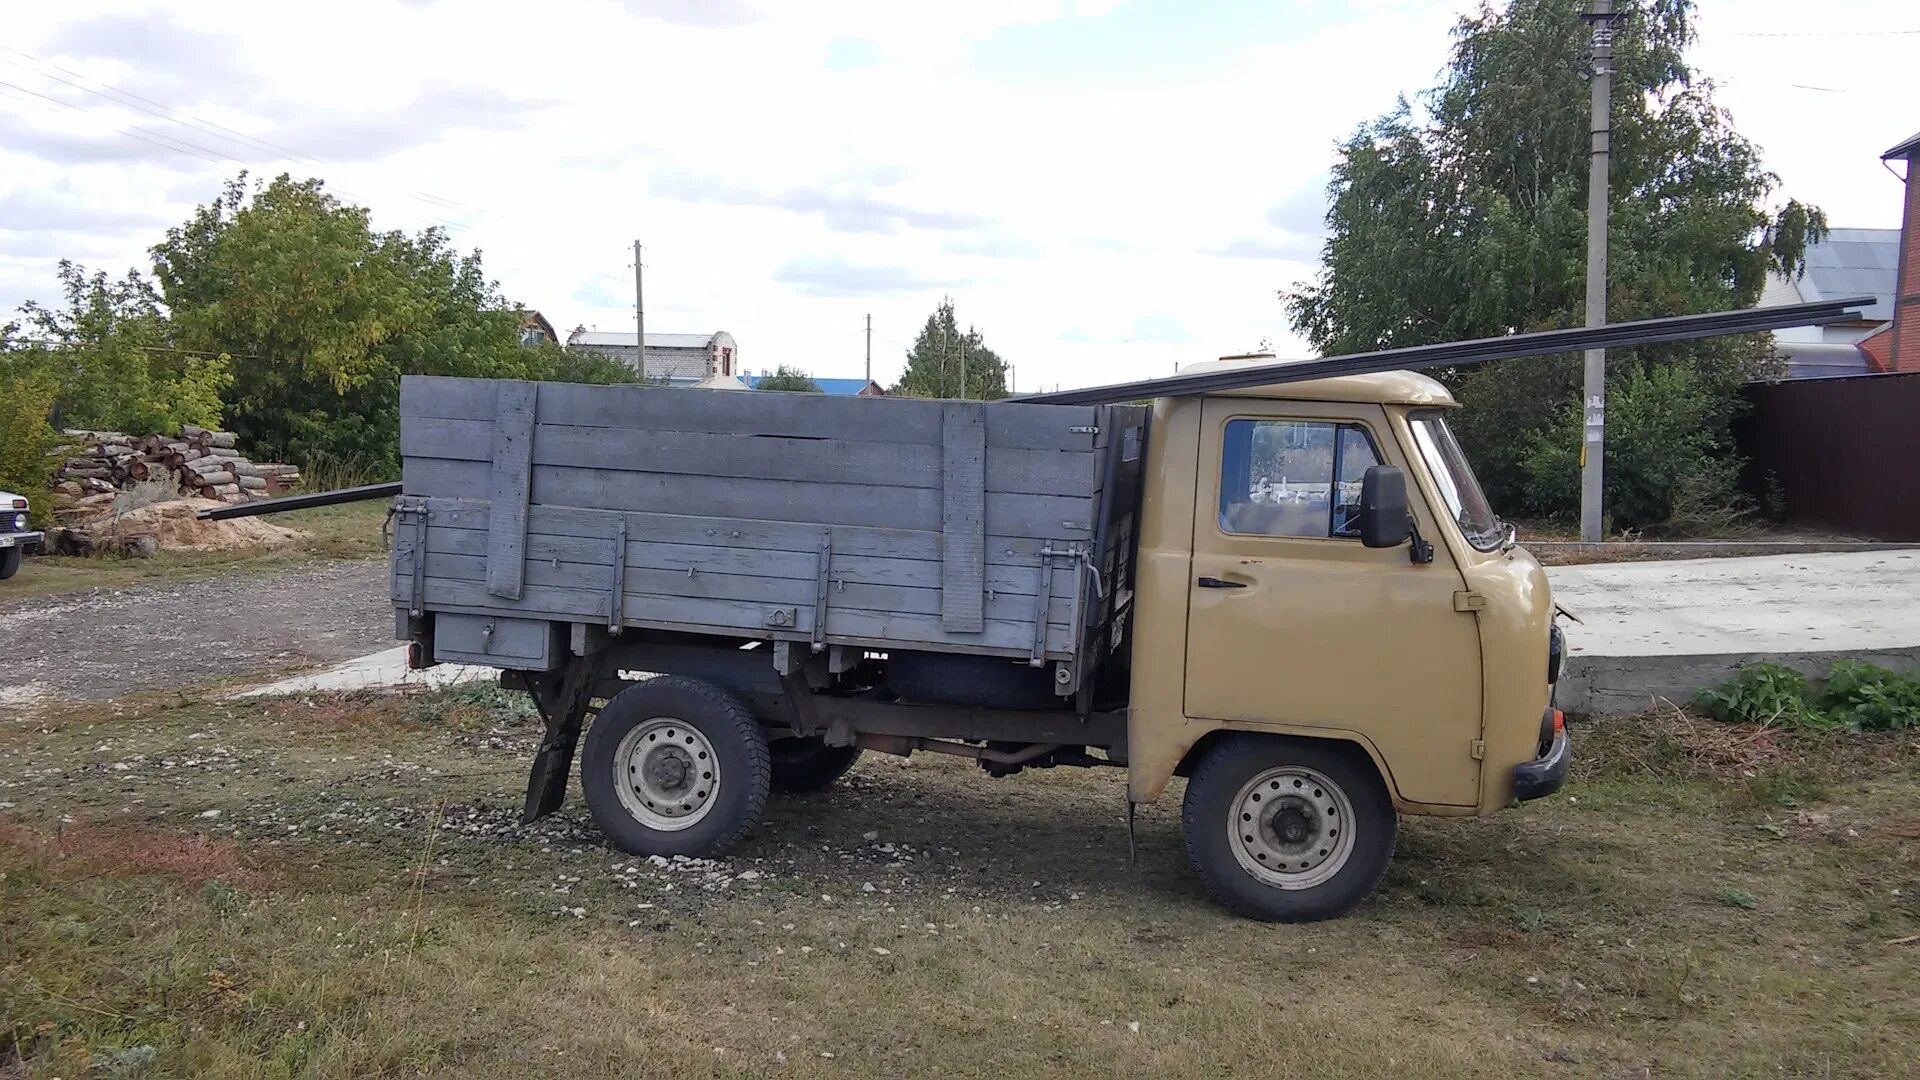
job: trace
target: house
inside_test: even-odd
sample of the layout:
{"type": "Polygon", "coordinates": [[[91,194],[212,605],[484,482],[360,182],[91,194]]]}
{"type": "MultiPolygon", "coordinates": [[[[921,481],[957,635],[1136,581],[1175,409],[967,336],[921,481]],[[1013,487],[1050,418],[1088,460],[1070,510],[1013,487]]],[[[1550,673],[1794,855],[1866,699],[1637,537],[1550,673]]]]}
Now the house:
{"type": "MultiPolygon", "coordinates": [[[[884,389],[871,380],[862,378],[824,378],[814,377],[813,381],[824,394],[839,396],[884,396],[884,389]]],[[[741,378],[750,388],[759,389],[760,382],[772,376],[773,372],[763,371],[757,375],[745,375],[741,378]]]]}
{"type": "Polygon", "coordinates": [[[530,346],[545,342],[557,344],[559,340],[552,324],[538,310],[523,309],[519,312],[521,319],[519,330],[519,340],[522,345],[530,346]]]}
{"type": "MultiPolygon", "coordinates": [[[[718,331],[708,334],[650,333],[646,335],[645,376],[650,380],[663,381],[671,385],[690,386],[714,375],[733,376],[739,372],[738,345],[728,332],[718,331]]],[[[633,332],[598,332],[581,328],[568,335],[567,347],[617,357],[632,366],[638,367],[637,335],[633,332]]]]}
{"type": "Polygon", "coordinates": [[[1899,229],[1835,228],[1821,242],[1807,247],[1805,273],[1794,279],[1771,272],[1759,303],[1761,307],[1870,295],[1875,301],[1862,309],[1862,319],[1775,332],[1775,350],[1788,364],[1788,378],[1811,378],[1863,374],[1876,370],[1858,344],[1886,325],[1892,317],[1901,234],[1899,229]]]}
{"type": "Polygon", "coordinates": [[[1920,132],[1882,154],[1882,162],[1905,161],[1905,183],[1903,207],[1903,224],[1897,260],[1897,287],[1888,317],[1892,321],[1862,341],[1860,346],[1876,372],[1920,373],[1920,172],[1920,132]]]}

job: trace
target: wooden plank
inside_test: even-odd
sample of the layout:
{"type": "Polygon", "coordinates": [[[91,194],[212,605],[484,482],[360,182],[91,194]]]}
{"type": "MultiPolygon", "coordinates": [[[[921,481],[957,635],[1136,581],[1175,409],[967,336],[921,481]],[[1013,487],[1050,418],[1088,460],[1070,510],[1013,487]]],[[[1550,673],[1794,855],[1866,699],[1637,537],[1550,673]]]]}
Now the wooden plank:
{"type": "MultiPolygon", "coordinates": [[[[713,545],[664,544],[646,540],[629,540],[625,546],[629,568],[662,570],[685,578],[690,570],[698,576],[739,575],[812,580],[816,561],[802,552],[779,552],[761,549],[734,549],[713,545]]],[[[832,579],[845,584],[889,585],[937,590],[941,586],[939,561],[842,554],[840,538],[836,535],[832,579]]],[[[528,563],[568,562],[605,565],[605,541],[576,536],[555,536],[533,531],[528,534],[528,563]]],[[[989,562],[984,570],[983,585],[988,593],[1031,597],[1039,585],[1038,561],[1016,564],[989,562]]],[[[452,528],[436,523],[429,532],[428,547],[432,552],[450,555],[483,556],[487,550],[484,530],[452,528]]],[[[1056,583],[1054,596],[1068,599],[1070,585],[1056,583]]]]}
{"type": "Polygon", "coordinates": [[[523,583],[528,509],[532,486],[532,461],[534,417],[538,383],[505,380],[497,387],[497,406],[492,435],[492,448],[488,479],[490,511],[487,589],[496,595],[511,599],[519,597],[523,583]]]}
{"type": "Polygon", "coordinates": [[[977,633],[983,630],[986,440],[984,406],[978,403],[954,402],[944,405],[942,421],[942,551],[941,566],[942,628],[948,632],[977,633]]]}
{"type": "MultiPolygon", "coordinates": [[[[926,489],[874,488],[858,484],[808,483],[723,477],[685,476],[557,466],[539,466],[532,469],[532,501],[538,505],[650,512],[914,530],[937,531],[941,513],[939,493],[926,489]]],[[[1080,540],[1092,535],[1093,498],[989,492],[985,500],[985,531],[990,534],[1080,540]]],[[[484,463],[413,457],[403,461],[403,490],[409,495],[472,500],[491,497],[491,471],[484,463]]]]}
{"type": "MultiPolygon", "coordinates": [[[[937,446],[943,402],[932,399],[743,393],[674,388],[546,383],[538,401],[537,420],[544,424],[835,439],[854,433],[864,440],[937,446]]],[[[1097,426],[1095,407],[987,402],[987,445],[1010,449],[1092,451],[1093,434],[1071,430],[1097,426]]],[[[409,375],[403,379],[401,401],[402,430],[411,418],[490,420],[495,416],[495,380],[409,375]]]]}
{"type": "MultiPolygon", "coordinates": [[[[535,504],[530,510],[529,533],[594,537],[608,535],[610,517],[625,514],[629,536],[663,542],[703,545],[717,544],[737,548],[805,551],[818,531],[815,527],[787,522],[684,514],[605,510],[535,504]]],[[[940,532],[840,525],[834,529],[836,555],[872,555],[936,561],[940,559],[940,532]]],[[[436,528],[443,526],[486,530],[488,506],[482,501],[435,497],[425,500],[436,528]]],[[[1004,561],[1036,563],[1046,539],[1008,535],[988,530],[986,549],[989,564],[1004,561]]]]}
{"type": "MultiPolygon", "coordinates": [[[[793,438],[540,424],[534,442],[534,464],[623,469],[633,471],[807,481],[843,481],[852,478],[869,485],[938,488],[943,480],[941,447],[856,439],[793,438]]],[[[1092,494],[1096,484],[1096,455],[1090,453],[987,447],[986,491],[1042,494],[1092,494]]],[[[402,456],[466,460],[491,460],[492,421],[437,418],[407,418],[401,434],[402,456]]]]}
{"type": "MultiPolygon", "coordinates": [[[[981,634],[950,635],[940,629],[938,616],[835,607],[828,612],[827,642],[878,648],[924,647],[938,651],[983,652],[998,655],[1026,657],[1032,641],[1031,622],[987,620],[981,634]]],[[[625,625],[770,639],[806,640],[811,633],[813,609],[810,605],[783,606],[796,615],[794,627],[769,628],[767,618],[774,605],[738,600],[656,596],[627,593],[624,599],[625,625]]],[[[479,582],[430,577],[425,582],[429,609],[603,623],[609,615],[610,597],[605,591],[527,584],[520,598],[510,600],[494,596],[479,582]]],[[[1048,627],[1049,656],[1072,657],[1072,631],[1063,625],[1048,627]]]]}
{"type": "MultiPolygon", "coordinates": [[[[700,573],[693,576],[666,570],[639,569],[629,565],[623,573],[623,597],[649,596],[665,600],[679,598],[740,600],[776,606],[814,606],[817,596],[814,580],[700,573]]],[[[883,613],[896,612],[933,616],[941,614],[941,589],[846,582],[830,588],[829,611],[845,608],[883,613]]],[[[529,561],[526,573],[526,584],[606,592],[607,564],[529,561]]],[[[479,557],[428,552],[426,568],[428,578],[476,582],[485,580],[485,560],[479,557]]],[[[984,617],[1007,622],[1030,622],[1037,607],[1033,595],[997,594],[983,603],[984,617]]],[[[1058,584],[1054,588],[1056,599],[1068,599],[1058,584]]],[[[1055,623],[1062,632],[1070,628],[1066,622],[1055,623]]]]}

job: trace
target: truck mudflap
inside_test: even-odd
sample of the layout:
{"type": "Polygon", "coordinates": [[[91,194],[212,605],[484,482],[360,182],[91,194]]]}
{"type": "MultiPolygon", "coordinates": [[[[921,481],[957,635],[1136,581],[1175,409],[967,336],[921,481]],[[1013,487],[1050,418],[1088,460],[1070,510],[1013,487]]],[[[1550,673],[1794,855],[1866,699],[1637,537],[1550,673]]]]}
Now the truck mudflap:
{"type": "Polygon", "coordinates": [[[1543,729],[1550,729],[1552,734],[1545,750],[1539,757],[1514,767],[1514,798],[1519,801],[1527,801],[1547,796],[1559,791],[1566,781],[1571,759],[1570,744],[1563,716],[1559,710],[1548,707],[1543,718],[1543,729]]]}

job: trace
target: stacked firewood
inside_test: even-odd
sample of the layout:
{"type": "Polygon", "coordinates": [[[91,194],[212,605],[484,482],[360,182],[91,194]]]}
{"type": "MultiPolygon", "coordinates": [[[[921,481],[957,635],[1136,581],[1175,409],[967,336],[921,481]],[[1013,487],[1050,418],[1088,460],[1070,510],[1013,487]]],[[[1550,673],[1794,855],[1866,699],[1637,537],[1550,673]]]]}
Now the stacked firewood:
{"type": "Polygon", "coordinates": [[[187,425],[176,435],[131,435],[115,432],[68,430],[62,434],[75,441],[55,476],[55,491],[88,503],[142,483],[167,483],[183,495],[233,502],[284,494],[300,481],[297,465],[253,462],[237,449],[234,434],[187,425]]]}

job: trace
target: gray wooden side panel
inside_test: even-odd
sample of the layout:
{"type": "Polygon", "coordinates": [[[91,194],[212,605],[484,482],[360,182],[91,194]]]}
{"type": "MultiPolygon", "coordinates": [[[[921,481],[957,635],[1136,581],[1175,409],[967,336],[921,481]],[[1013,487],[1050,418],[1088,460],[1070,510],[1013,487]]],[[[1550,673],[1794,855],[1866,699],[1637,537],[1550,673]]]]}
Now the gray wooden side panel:
{"type": "MultiPolygon", "coordinates": [[[[733,433],[828,439],[856,436],[870,441],[938,445],[942,402],[928,399],[744,393],[673,388],[546,383],[537,405],[538,422],[593,427],[733,433]]],[[[1096,407],[1003,402],[987,404],[987,444],[1012,449],[1091,451],[1093,433],[1071,429],[1096,427],[1096,407]]],[[[402,383],[401,412],[403,419],[416,417],[489,420],[495,415],[494,380],[407,375],[402,383]]]]}
{"type": "Polygon", "coordinates": [[[510,381],[499,383],[496,398],[496,416],[493,425],[489,482],[490,517],[487,585],[490,592],[510,599],[519,597],[523,582],[527,517],[532,483],[532,459],[535,405],[538,383],[510,381]]]}
{"type": "MultiPolygon", "coordinates": [[[[885,648],[917,643],[932,648],[1026,657],[1032,642],[1032,623],[988,620],[981,634],[951,636],[940,629],[938,616],[829,607],[826,632],[829,643],[885,648]]],[[[795,627],[769,628],[766,620],[774,605],[736,600],[627,594],[623,599],[625,625],[710,633],[731,631],[743,637],[803,639],[811,634],[814,608],[810,605],[780,605],[795,614],[795,627]]],[[[603,622],[609,617],[611,596],[605,591],[527,584],[520,599],[508,600],[488,593],[482,582],[430,577],[425,579],[427,604],[433,610],[512,614],[517,617],[603,622]]],[[[1048,656],[1072,657],[1072,633],[1065,625],[1049,625],[1047,638],[1048,656]]]]}
{"type": "MultiPolygon", "coordinates": [[[[668,572],[679,579],[721,576],[758,576],[815,582],[817,554],[629,540],[626,545],[627,568],[668,572]]],[[[837,537],[831,576],[836,585],[880,585],[936,590],[941,586],[939,561],[842,554],[837,537]]],[[[556,536],[530,532],[527,557],[530,567],[556,562],[601,565],[607,560],[606,541],[577,536],[556,536]]],[[[1032,598],[1041,577],[1036,563],[1016,565],[988,564],[983,575],[983,588],[990,594],[1032,598]]],[[[439,555],[483,556],[487,550],[486,535],[482,530],[450,528],[435,523],[428,533],[428,550],[439,555]]],[[[1055,598],[1070,599],[1072,583],[1056,573],[1052,588],[1055,598]]]]}
{"type": "MultiPolygon", "coordinates": [[[[603,537],[611,533],[610,519],[621,513],[627,519],[629,538],[700,545],[718,544],[734,548],[811,551],[818,538],[818,527],[778,521],[535,505],[530,509],[529,533],[563,536],[603,537]]],[[[935,531],[852,526],[834,526],[835,555],[870,555],[934,561],[940,559],[940,534],[935,531]]],[[[487,526],[486,503],[445,497],[419,500],[429,508],[433,526],[484,530],[487,526]]],[[[989,564],[1002,561],[1033,562],[1047,543],[1045,539],[989,533],[985,547],[989,564]]]]}
{"type": "MultiPolygon", "coordinates": [[[[943,447],[852,439],[793,438],[677,431],[598,428],[542,423],[536,430],[533,461],[537,465],[613,468],[633,471],[805,481],[856,481],[870,485],[939,488],[943,473],[943,447]]],[[[1095,454],[987,447],[985,477],[987,491],[1045,494],[1091,494],[1096,488],[1095,454]]],[[[465,460],[490,460],[494,435],[491,421],[435,418],[407,418],[401,434],[402,456],[465,460]]]]}
{"type": "MultiPolygon", "coordinates": [[[[938,529],[942,510],[938,493],[929,489],[873,488],[858,484],[801,482],[628,472],[608,469],[542,466],[533,468],[532,501],[539,505],[648,512],[931,531],[938,529]]],[[[984,529],[990,534],[1081,540],[1092,535],[1093,498],[989,492],[985,500],[984,529]]],[[[403,461],[403,486],[407,495],[473,500],[491,497],[491,467],[479,462],[412,457],[403,461]]]]}
{"type": "MultiPolygon", "coordinates": [[[[687,575],[666,570],[637,569],[628,565],[623,574],[623,595],[629,601],[646,596],[666,602],[684,598],[748,601],[771,606],[810,607],[814,605],[816,584],[813,580],[720,574],[687,575]]],[[[932,616],[941,615],[941,592],[937,589],[847,582],[843,587],[830,587],[829,612],[852,609],[884,614],[894,612],[932,616]]],[[[529,561],[525,584],[610,593],[610,567],[604,564],[529,561]]],[[[486,563],[479,557],[429,552],[425,568],[429,578],[464,581],[483,581],[486,563]]],[[[1036,596],[998,593],[984,604],[984,620],[1030,623],[1036,612],[1036,596]]],[[[1057,600],[1050,607],[1061,633],[1071,630],[1063,619],[1068,605],[1056,592],[1057,600]]]]}
{"type": "Polygon", "coordinates": [[[944,405],[942,421],[942,459],[941,514],[942,548],[941,568],[942,626],[947,632],[978,633],[983,629],[986,443],[984,406],[978,403],[954,402],[944,405]]]}

